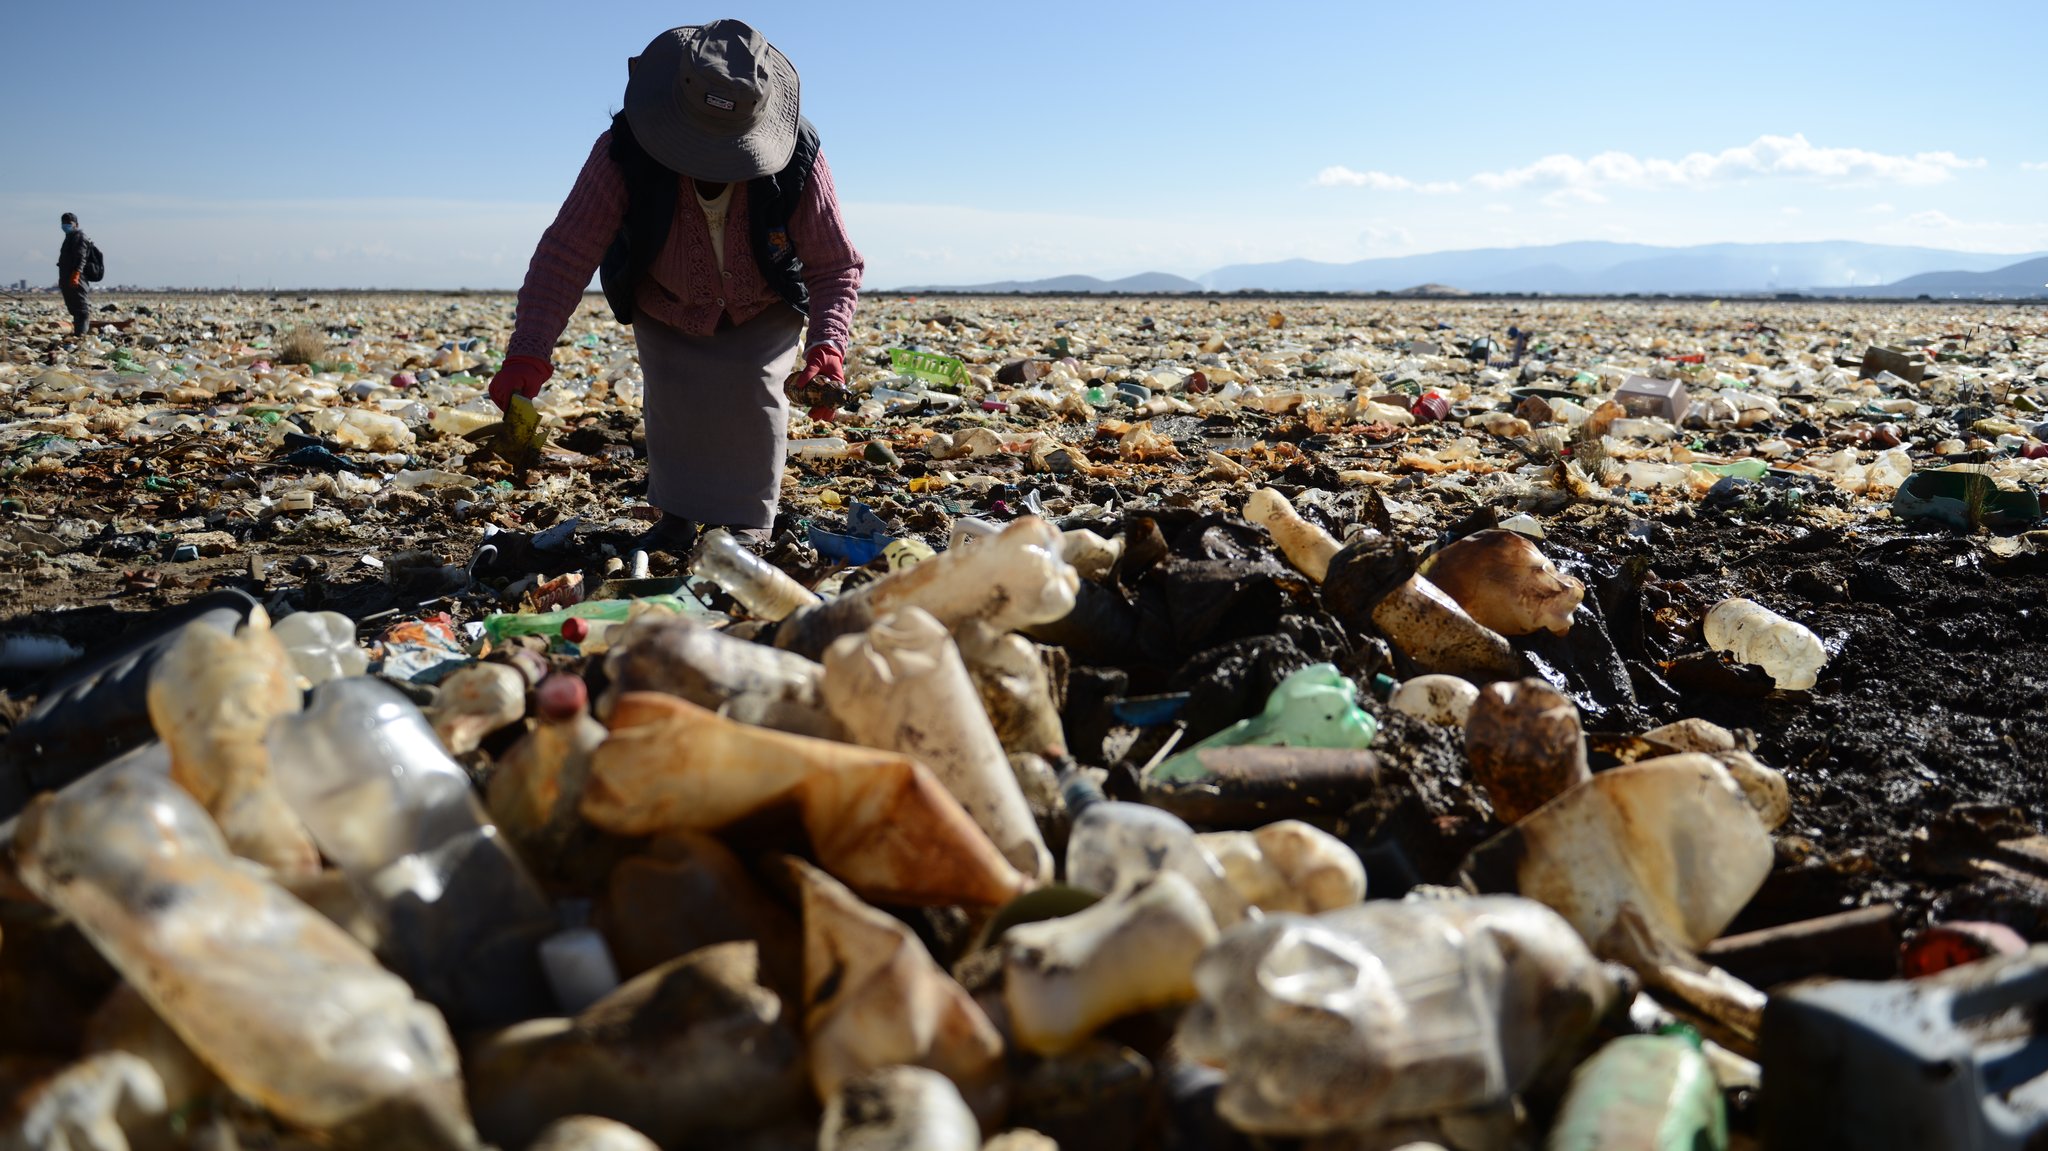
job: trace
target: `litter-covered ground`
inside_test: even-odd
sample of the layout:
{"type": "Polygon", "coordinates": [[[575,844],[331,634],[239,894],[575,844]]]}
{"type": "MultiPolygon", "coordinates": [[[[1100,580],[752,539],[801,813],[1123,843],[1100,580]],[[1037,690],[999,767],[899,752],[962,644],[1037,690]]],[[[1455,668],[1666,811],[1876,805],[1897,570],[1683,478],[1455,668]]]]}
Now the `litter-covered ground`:
{"type": "MultiPolygon", "coordinates": [[[[0,636],[8,757],[0,787],[13,859],[0,916],[0,1083],[24,1146],[394,1144],[592,1147],[626,1136],[551,1121],[607,1115],[668,1146],[980,1146],[1165,1146],[1662,1147],[1616,1098],[1652,1095],[1677,1144],[1932,1146],[1901,1118],[1813,1128],[1813,1114],[1942,1115],[1928,1091],[1870,1089],[1924,1053],[1873,1022],[1886,1012],[1799,978],[1943,975],[1875,987],[1933,1011],[2047,970],[2048,800],[2048,318],[2038,308],[1760,303],[871,298],[862,304],[845,405],[794,414],[781,520],[759,555],[720,533],[686,556],[636,550],[649,523],[631,334],[587,304],[564,335],[533,431],[482,396],[511,324],[508,296],[115,297],[74,350],[47,304],[0,312],[0,556],[9,603],[0,636]],[[1871,1059],[1867,1075],[1841,1072],[1831,1041],[1871,1059]],[[333,1010],[277,1010],[329,987],[333,1010]]],[[[2048,1112],[1985,1052],[2021,1041],[1995,1019],[1944,1048],[1962,1110],[2041,1130],[2048,1112]]]]}

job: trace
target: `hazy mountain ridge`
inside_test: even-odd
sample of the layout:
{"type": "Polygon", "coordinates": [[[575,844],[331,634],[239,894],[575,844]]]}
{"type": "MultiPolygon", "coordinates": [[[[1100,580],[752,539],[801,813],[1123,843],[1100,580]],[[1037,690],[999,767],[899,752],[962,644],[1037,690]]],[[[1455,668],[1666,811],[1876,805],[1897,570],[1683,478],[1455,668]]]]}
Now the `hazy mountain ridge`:
{"type": "Polygon", "coordinates": [[[1221,267],[1193,280],[1157,272],[1107,282],[1087,275],[963,286],[928,286],[904,291],[1038,292],[1123,292],[1260,291],[1401,292],[1417,284],[1434,283],[1474,293],[1541,293],[1566,294],[1811,292],[1852,295],[1921,295],[2029,296],[2047,293],[2048,276],[2038,267],[2048,254],[1977,253],[1846,241],[1752,244],[1713,244],[1679,247],[1585,241],[1523,248],[1487,248],[1370,259],[1340,264],[1301,259],[1221,267]]]}

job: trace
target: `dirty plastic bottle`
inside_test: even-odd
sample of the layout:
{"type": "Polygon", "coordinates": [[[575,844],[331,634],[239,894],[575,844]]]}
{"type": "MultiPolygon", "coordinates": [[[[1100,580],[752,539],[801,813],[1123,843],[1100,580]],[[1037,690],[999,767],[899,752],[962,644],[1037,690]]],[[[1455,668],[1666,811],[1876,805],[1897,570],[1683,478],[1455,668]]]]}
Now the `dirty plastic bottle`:
{"type": "Polygon", "coordinates": [[[860,586],[836,599],[787,618],[776,632],[776,646],[815,658],[838,636],[865,629],[876,617],[903,606],[921,606],[949,628],[970,619],[981,619],[1001,631],[1063,619],[1074,607],[1079,575],[1063,557],[1061,532],[1039,516],[1025,516],[1010,524],[1001,534],[967,548],[945,551],[932,559],[860,586]]]}
{"type": "Polygon", "coordinates": [[[1413,717],[1438,726],[1464,727],[1479,696],[1478,688],[1459,677],[1439,674],[1428,674],[1402,681],[1389,697],[1388,702],[1393,708],[1413,717]]]}
{"type": "Polygon", "coordinates": [[[1189,881],[1207,904],[1219,928],[1232,927],[1246,916],[1245,903],[1228,881],[1221,864],[1201,843],[1183,820],[1150,805],[1109,801],[1082,769],[1070,767],[1062,773],[1061,788],[1072,823],[1067,846],[1065,878],[1069,885],[1111,896],[1162,872],[1173,871],[1189,881]]]}
{"type": "Polygon", "coordinates": [[[1762,666],[1780,690],[1801,691],[1812,688],[1829,658],[1819,638],[1809,629],[1749,599],[1737,597],[1724,600],[1708,611],[1702,623],[1707,645],[1714,650],[1728,653],[1740,662],[1762,666]]]}
{"type": "Polygon", "coordinates": [[[235,1091],[295,1125],[327,1133],[384,1130],[393,1147],[474,1147],[453,1040],[439,1015],[343,930],[234,858],[206,811],[172,781],[148,772],[109,772],[38,800],[22,817],[16,845],[23,880],[38,896],[70,918],[204,1062],[235,1091]]]}
{"type": "Polygon", "coordinates": [[[1252,831],[1224,831],[1199,834],[1196,839],[1217,858],[1228,880],[1246,903],[1268,913],[1284,911],[1317,914],[1363,901],[1368,880],[1361,860],[1342,840],[1303,821],[1288,819],[1271,823],[1252,831]]]}
{"type": "Polygon", "coordinates": [[[709,532],[700,543],[690,569],[693,575],[716,583],[757,618],[778,622],[795,612],[818,605],[823,600],[781,570],[742,546],[729,532],[721,528],[709,532]]]}
{"type": "Polygon", "coordinates": [[[556,858],[580,823],[579,808],[589,772],[589,757],[608,732],[588,712],[588,688],[579,676],[558,672],[543,680],[535,692],[536,726],[499,759],[491,775],[486,794],[490,818],[537,867],[556,858]]]}
{"type": "Polygon", "coordinates": [[[998,631],[977,619],[958,626],[953,632],[962,659],[980,697],[981,704],[1004,749],[1009,753],[1056,757],[1065,754],[1065,737],[1062,719],[1052,697],[1050,678],[1040,647],[1019,634],[998,631]]]}
{"type": "Polygon", "coordinates": [[[1496,815],[1504,824],[1517,822],[1558,795],[1591,778],[1578,710],[1571,700],[1540,679],[1493,682],[1480,690],[1466,725],[1466,748],[1473,779],[1491,800],[1496,815]]]}
{"type": "Polygon", "coordinates": [[[912,605],[882,616],[863,633],[841,637],[825,652],[823,692],[827,705],[855,742],[911,756],[928,767],[1014,867],[1036,885],[1052,878],[1052,859],[951,636],[932,615],[912,605]]]}
{"type": "Polygon", "coordinates": [[[1352,541],[1334,558],[1324,584],[1325,602],[1334,613],[1354,627],[1382,633],[1422,673],[1450,674],[1480,683],[1522,675],[1514,650],[1501,634],[1479,623],[1452,598],[1427,579],[1412,572],[1386,539],[1370,538],[1352,541]]]}
{"type": "Polygon", "coordinates": [[[1316,1135],[1502,1105],[1548,1067],[1574,1053],[1614,998],[1614,984],[1571,926],[1549,909],[1528,899],[1491,898],[1366,903],[1312,917],[1284,913],[1228,931],[1198,962],[1194,976],[1201,999],[1183,1018],[1178,1040],[1184,1055],[1226,1070],[1217,1110],[1241,1130],[1262,1135],[1316,1135]]]}
{"type": "Polygon", "coordinates": [[[356,641],[356,623],[347,616],[336,612],[295,612],[276,622],[273,631],[284,646],[296,671],[311,685],[346,676],[366,674],[369,664],[368,654],[356,641]]]}
{"type": "Polygon", "coordinates": [[[462,1026],[524,1018],[546,1013],[552,1001],[535,952],[539,941],[556,927],[552,908],[474,796],[468,775],[450,758],[420,711],[390,685],[368,677],[351,677],[316,687],[306,711],[274,723],[269,741],[282,790],[328,859],[340,867],[381,919],[387,961],[462,1026]]]}
{"type": "Polygon", "coordinates": [[[1572,1083],[1544,1145],[1544,1151],[1608,1151],[1621,1147],[1652,1151],[1726,1151],[1728,1140],[1726,1110],[1713,1068],[1702,1051],[1698,1033],[1682,1027],[1665,1034],[1624,1036],[1609,1042],[1574,1072],[1572,1083]]]}
{"type": "Polygon", "coordinates": [[[818,1151],[982,1151],[980,1125],[954,1085],[942,1075],[921,1067],[900,1066],[884,1068],[847,1081],[827,1104],[818,1140],[818,1151]]]}
{"type": "Polygon", "coordinates": [[[612,1119],[589,1115],[578,1115],[564,1118],[549,1124],[528,1147],[527,1151],[659,1151],[658,1145],[631,1127],[612,1119]]]}
{"type": "Polygon", "coordinates": [[[1266,529],[1292,565],[1316,583],[1321,583],[1326,576],[1330,560],[1341,548],[1341,544],[1325,530],[1300,516],[1285,495],[1275,489],[1269,487],[1258,489],[1246,502],[1244,513],[1247,520],[1266,529]]]}
{"type": "Polygon", "coordinates": [[[260,607],[251,607],[247,621],[235,634],[205,624],[186,627],[150,670],[146,703],[152,726],[170,753],[172,778],[203,805],[219,824],[234,852],[286,875],[308,875],[319,870],[318,854],[308,834],[279,791],[265,737],[275,720],[298,712],[302,699],[289,658],[260,607]]]}
{"type": "Polygon", "coordinates": [[[1194,886],[1174,871],[1164,871],[1076,914],[1012,927],[1004,937],[1004,999],[1016,1039],[1026,1049],[1042,1055],[1057,1055],[1073,1049],[1116,1018],[1194,1000],[1192,973],[1197,958],[1218,937],[1214,919],[1194,886]]]}
{"type": "Polygon", "coordinates": [[[743,1134],[802,1110],[809,1102],[798,1022],[782,996],[761,983],[757,947],[751,941],[711,945],[641,974],[575,1018],[534,1018],[473,1040],[463,1054],[468,1093],[481,1134],[495,1146],[527,1148],[544,1128],[570,1115],[597,1115],[625,1123],[665,1148],[735,1146],[743,1134]]]}
{"type": "Polygon", "coordinates": [[[716,831],[760,810],[793,804],[822,867],[877,903],[1000,906],[1029,886],[926,767],[906,755],[764,729],[724,718],[672,695],[633,691],[619,697],[611,712],[611,736],[595,751],[582,805],[583,817],[598,828],[628,837],[675,831],[716,831]]]}
{"type": "Polygon", "coordinates": [[[1454,601],[1479,624],[1505,636],[1523,636],[1540,630],[1563,636],[1570,629],[1572,616],[1584,598],[1584,583],[1560,572],[1529,537],[1503,529],[1486,529],[1461,538],[1432,555],[1420,566],[1420,574],[1454,601]]]}
{"type": "Polygon", "coordinates": [[[1107,539],[1092,531],[1082,527],[1063,531],[1063,556],[1083,579],[1100,582],[1107,580],[1123,553],[1124,543],[1122,536],[1107,539]]]}
{"type": "Polygon", "coordinates": [[[442,681],[426,714],[436,734],[451,755],[465,755],[475,750],[483,739],[495,731],[519,722],[526,714],[527,679],[516,667],[501,663],[477,663],[460,669],[442,681]]]}
{"type": "Polygon", "coordinates": [[[616,699],[630,691],[656,691],[674,695],[744,723],[828,739],[844,739],[844,729],[825,706],[822,691],[824,668],[817,662],[790,652],[739,639],[680,617],[647,616],[619,631],[605,664],[609,685],[598,701],[597,715],[609,719],[616,699]]]}
{"type": "Polygon", "coordinates": [[[848,1081],[892,1065],[924,1066],[951,1079],[976,1114],[991,1115],[1004,1074],[1002,1037],[966,990],[938,966],[918,938],[900,921],[863,903],[841,883],[808,864],[792,859],[790,866],[800,889],[804,927],[804,1028],[811,1079],[819,1098],[832,1099],[848,1081]]]}
{"type": "Polygon", "coordinates": [[[631,599],[589,600],[554,611],[535,613],[522,612],[494,614],[485,618],[483,624],[486,636],[496,645],[521,636],[561,637],[576,643],[587,653],[594,654],[604,649],[607,634],[613,626],[644,616],[663,617],[706,614],[704,608],[693,599],[664,594],[631,599]],[[584,630],[584,639],[575,639],[571,633],[578,624],[579,620],[584,630]]]}
{"type": "Polygon", "coordinates": [[[1159,764],[1150,774],[1160,781],[1193,781],[1205,775],[1198,753],[1209,748],[1243,746],[1270,746],[1361,749],[1370,746],[1377,733],[1377,722],[1358,705],[1358,687],[1329,663],[1317,663],[1293,672],[1276,687],[1259,715],[1237,722],[1159,764]]]}

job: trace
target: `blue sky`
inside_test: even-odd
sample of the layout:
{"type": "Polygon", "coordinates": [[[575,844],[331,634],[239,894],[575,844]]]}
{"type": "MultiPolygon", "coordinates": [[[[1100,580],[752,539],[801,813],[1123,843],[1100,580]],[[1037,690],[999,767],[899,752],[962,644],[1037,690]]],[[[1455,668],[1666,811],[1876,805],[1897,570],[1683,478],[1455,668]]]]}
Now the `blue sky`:
{"type": "Polygon", "coordinates": [[[731,3],[714,8],[645,3],[135,3],[12,5],[0,56],[0,282],[53,279],[58,212],[75,209],[110,256],[111,279],[150,285],[511,287],[623,89],[626,60],[663,28],[728,15],[753,22],[794,60],[874,286],[1158,270],[1194,275],[1223,264],[1300,257],[1336,261],[1445,249],[1599,239],[1660,243],[1845,239],[2015,253],[2048,249],[2048,101],[2037,52],[2048,39],[2048,3],[1326,3],[731,3]]]}

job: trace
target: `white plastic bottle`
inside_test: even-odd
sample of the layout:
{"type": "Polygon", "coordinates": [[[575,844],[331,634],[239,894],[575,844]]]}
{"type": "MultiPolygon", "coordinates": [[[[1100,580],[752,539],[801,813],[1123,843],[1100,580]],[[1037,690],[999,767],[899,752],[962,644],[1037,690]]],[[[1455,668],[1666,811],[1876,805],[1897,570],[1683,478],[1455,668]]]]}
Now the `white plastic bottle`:
{"type": "Polygon", "coordinates": [[[1331,558],[1340,550],[1341,544],[1325,530],[1301,517],[1283,493],[1269,487],[1259,489],[1246,501],[1245,518],[1265,528],[1279,546],[1291,564],[1319,584],[1326,576],[1331,558]]]}
{"type": "Polygon", "coordinates": [[[1771,675],[1778,689],[1800,691],[1813,687],[1829,656],[1813,631],[1746,598],[1727,598],[1709,611],[1703,621],[1704,636],[1710,648],[1728,653],[1741,662],[1761,666],[1771,675]]]}

